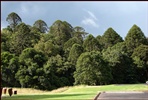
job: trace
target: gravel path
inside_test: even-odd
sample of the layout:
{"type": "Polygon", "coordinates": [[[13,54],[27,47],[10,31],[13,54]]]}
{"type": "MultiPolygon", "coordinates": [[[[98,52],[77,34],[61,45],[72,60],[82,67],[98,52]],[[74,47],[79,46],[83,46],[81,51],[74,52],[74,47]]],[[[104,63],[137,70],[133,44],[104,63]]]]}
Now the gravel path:
{"type": "Polygon", "coordinates": [[[148,100],[148,92],[102,92],[97,96],[96,97],[94,100],[148,100]]]}

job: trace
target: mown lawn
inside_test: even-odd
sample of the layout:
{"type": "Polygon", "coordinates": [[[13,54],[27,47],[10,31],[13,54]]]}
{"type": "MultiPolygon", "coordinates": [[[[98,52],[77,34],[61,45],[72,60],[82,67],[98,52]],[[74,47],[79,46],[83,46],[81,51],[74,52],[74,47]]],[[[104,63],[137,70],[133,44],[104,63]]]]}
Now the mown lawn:
{"type": "Polygon", "coordinates": [[[148,85],[142,84],[133,84],[131,85],[112,85],[96,86],[80,86],[66,87],[62,88],[52,91],[35,91],[30,89],[20,89],[16,88],[14,89],[18,90],[18,94],[16,95],[12,95],[12,97],[8,96],[8,93],[7,96],[2,98],[2,100],[58,100],[56,99],[61,100],[73,100],[71,99],[76,100],[93,100],[97,94],[101,91],[148,91],[148,85]],[[24,94],[23,91],[24,90],[24,94]],[[20,94],[19,92],[20,90],[20,94]]]}

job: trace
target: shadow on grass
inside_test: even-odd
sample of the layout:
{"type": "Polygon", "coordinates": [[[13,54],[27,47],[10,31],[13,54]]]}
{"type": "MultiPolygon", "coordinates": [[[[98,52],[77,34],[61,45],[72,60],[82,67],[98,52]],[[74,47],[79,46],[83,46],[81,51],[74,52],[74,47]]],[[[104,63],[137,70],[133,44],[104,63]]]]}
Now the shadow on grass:
{"type": "Polygon", "coordinates": [[[80,96],[89,95],[87,94],[56,94],[54,95],[47,95],[51,98],[55,98],[66,97],[73,97],[80,96]]]}
{"type": "Polygon", "coordinates": [[[89,94],[47,94],[49,95],[45,94],[47,95],[20,95],[9,97],[5,97],[1,99],[4,100],[41,100],[39,99],[44,100],[52,100],[52,99],[56,100],[56,99],[71,100],[72,99],[79,100],[79,96],[81,100],[83,100],[83,96],[85,100],[86,100],[85,97],[85,96],[89,94]]]}

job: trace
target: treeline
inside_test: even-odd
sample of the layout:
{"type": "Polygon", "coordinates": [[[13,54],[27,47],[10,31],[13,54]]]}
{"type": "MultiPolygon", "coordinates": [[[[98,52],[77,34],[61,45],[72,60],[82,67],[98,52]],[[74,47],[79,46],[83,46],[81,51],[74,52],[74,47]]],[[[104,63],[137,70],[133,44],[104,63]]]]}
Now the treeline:
{"type": "Polygon", "coordinates": [[[133,25],[129,30],[124,40],[112,27],[107,29],[102,36],[98,35],[99,36],[95,37],[91,34],[85,32],[84,28],[79,26],[73,27],[68,22],[59,20],[55,21],[48,29],[47,23],[42,20],[38,20],[32,25],[26,25],[19,16],[19,15],[14,12],[10,13],[6,19],[10,25],[1,30],[1,59],[2,87],[21,87],[41,89],[46,90],[50,90],[61,87],[66,86],[78,85],[82,84],[91,85],[119,84],[134,83],[142,83],[148,80],[148,39],[137,25],[133,25]]]}

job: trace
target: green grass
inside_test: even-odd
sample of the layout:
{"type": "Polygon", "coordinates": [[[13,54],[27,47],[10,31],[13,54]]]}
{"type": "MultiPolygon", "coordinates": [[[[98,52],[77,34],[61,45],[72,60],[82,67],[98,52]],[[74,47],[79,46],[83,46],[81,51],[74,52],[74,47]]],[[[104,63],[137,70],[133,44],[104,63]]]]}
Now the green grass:
{"type": "Polygon", "coordinates": [[[101,91],[148,91],[148,85],[142,84],[133,84],[131,85],[112,85],[96,86],[80,86],[66,87],[62,88],[52,91],[36,91],[33,89],[22,89],[20,93],[19,92],[20,89],[15,88],[17,91],[18,89],[18,95],[12,95],[12,97],[9,97],[7,93],[7,97],[3,97],[2,100],[73,100],[71,99],[78,100],[91,100],[101,91]],[[23,90],[24,90],[24,94],[23,91],[23,90]]]}

